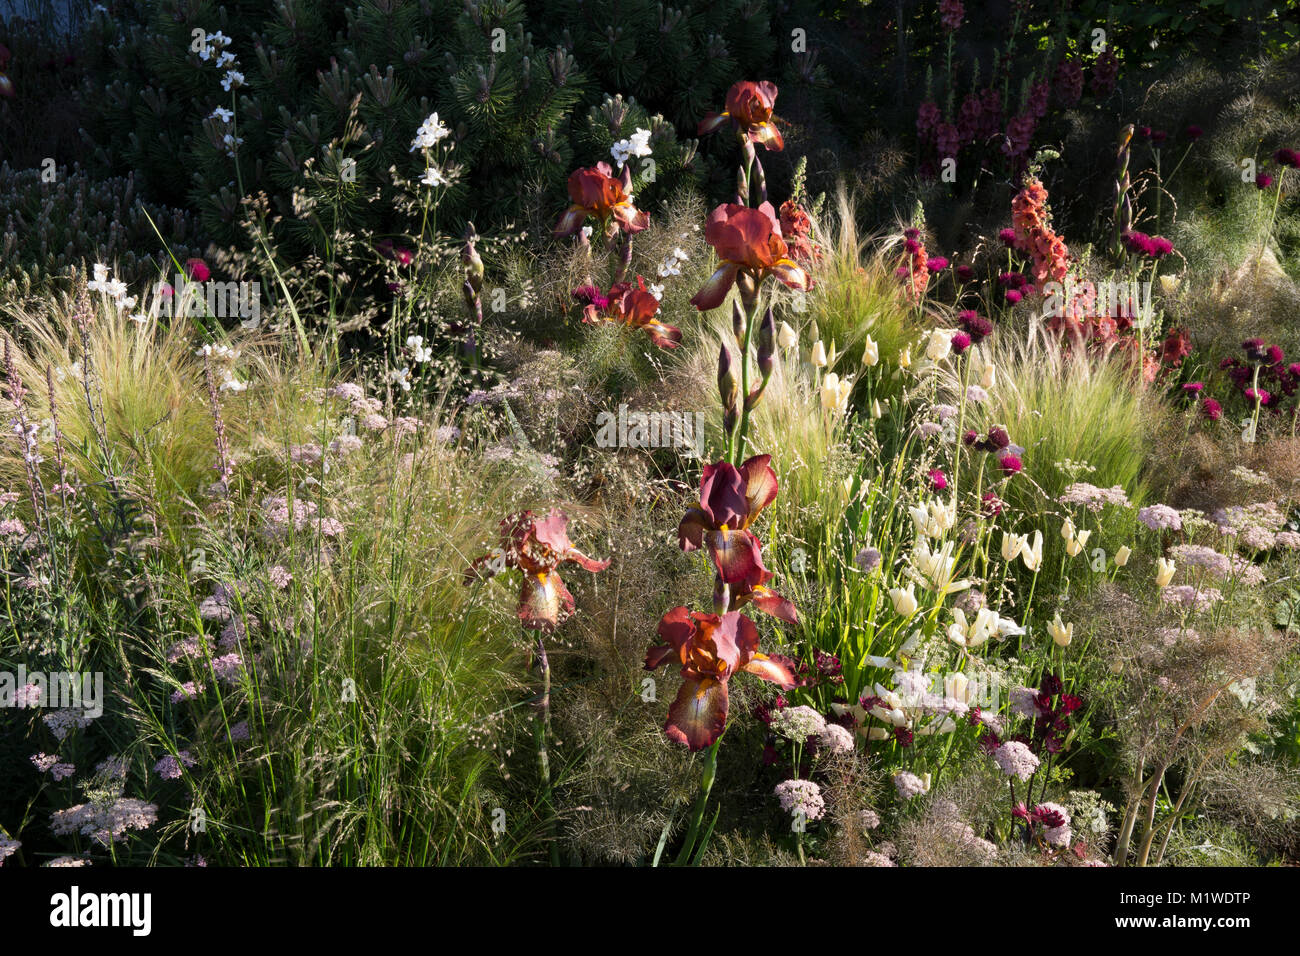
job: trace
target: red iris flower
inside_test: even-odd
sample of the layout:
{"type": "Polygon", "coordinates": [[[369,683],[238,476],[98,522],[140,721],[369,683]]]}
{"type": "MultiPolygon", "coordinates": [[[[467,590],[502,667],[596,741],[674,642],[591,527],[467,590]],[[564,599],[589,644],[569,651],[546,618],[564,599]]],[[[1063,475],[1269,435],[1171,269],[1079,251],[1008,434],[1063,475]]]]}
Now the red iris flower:
{"type": "Polygon", "coordinates": [[[583,322],[593,324],[604,322],[618,323],[645,330],[655,344],[663,348],[675,348],[683,340],[681,331],[660,321],[656,317],[660,304],[659,300],[647,290],[642,277],[638,276],[636,285],[626,282],[615,284],[606,297],[593,288],[584,287],[575,291],[574,295],[587,303],[583,310],[583,322]]]}
{"type": "Polygon", "coordinates": [[[738,468],[724,461],[703,468],[699,503],[687,510],[679,525],[679,545],[687,552],[706,546],[722,581],[729,585],[742,585],[752,590],[759,588],[771,575],[762,564],[759,540],[747,529],[760,512],[776,498],[778,491],[776,475],[770,466],[770,454],[750,457],[738,468]]]}
{"type": "Polygon", "coordinates": [[[553,234],[556,239],[572,235],[580,229],[589,215],[601,220],[602,229],[611,232],[619,227],[629,234],[644,230],[649,224],[648,215],[634,208],[630,197],[631,181],[630,167],[625,164],[620,177],[614,177],[610,165],[601,161],[595,166],[574,171],[568,179],[568,191],[572,204],[562,217],[553,234]]]}
{"type": "Polygon", "coordinates": [[[811,283],[805,270],[791,259],[774,209],[770,203],[764,202],[756,209],[730,203],[719,206],[709,215],[704,236],[722,261],[716,272],[690,301],[701,312],[721,306],[742,269],[758,283],[770,273],[791,288],[807,290],[811,283]]]}
{"type": "Polygon", "coordinates": [[[510,515],[500,523],[501,547],[497,552],[478,558],[465,573],[466,584],[476,579],[490,577],[507,568],[517,568],[523,573],[517,614],[524,627],[551,631],[574,613],[575,601],[556,571],[561,563],[574,563],[591,572],[598,572],[607,568],[610,562],[592,559],[576,549],[567,536],[567,516],[559,509],[552,509],[547,517],[539,519],[530,511],[510,515]]]}
{"type": "Polygon", "coordinates": [[[721,616],[693,612],[680,605],[668,611],[659,622],[658,633],[663,643],[650,646],[646,656],[645,669],[654,670],[673,657],[680,663],[683,683],[669,710],[664,730],[669,738],[695,751],[711,746],[724,731],[728,710],[728,682],[736,672],[746,671],[786,689],[796,686],[795,676],[786,665],[758,652],[759,638],[757,628],[747,617],[733,610],[721,616]]]}
{"type": "Polygon", "coordinates": [[[722,114],[710,113],[698,124],[697,135],[703,136],[716,131],[730,121],[737,134],[772,151],[783,150],[783,137],[776,125],[772,114],[778,91],[777,86],[769,81],[756,82],[740,80],[729,89],[726,99],[726,109],[722,114]]]}

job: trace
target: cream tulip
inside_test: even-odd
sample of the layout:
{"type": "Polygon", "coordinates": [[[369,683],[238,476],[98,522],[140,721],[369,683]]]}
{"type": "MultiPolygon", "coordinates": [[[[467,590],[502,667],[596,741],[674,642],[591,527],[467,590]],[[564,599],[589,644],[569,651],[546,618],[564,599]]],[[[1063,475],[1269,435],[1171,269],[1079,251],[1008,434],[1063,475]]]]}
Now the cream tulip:
{"type": "Polygon", "coordinates": [[[1064,522],[1061,529],[1061,537],[1067,541],[1069,541],[1075,537],[1077,532],[1071,518],[1067,517],[1064,522]]]}
{"type": "Polygon", "coordinates": [[[910,346],[905,346],[900,352],[898,362],[900,368],[909,368],[912,363],[910,348],[910,346]]]}
{"type": "Polygon", "coordinates": [[[1024,564],[1029,571],[1036,572],[1040,570],[1043,562],[1043,536],[1041,530],[1035,530],[1031,543],[1026,545],[1021,552],[1021,557],[1024,564]]]}
{"type": "Polygon", "coordinates": [[[909,584],[906,590],[899,588],[891,588],[888,592],[895,612],[905,617],[909,617],[917,611],[919,605],[915,596],[913,584],[909,584]]]}
{"type": "Polygon", "coordinates": [[[983,368],[981,373],[980,384],[985,390],[991,390],[995,388],[996,382],[996,370],[995,366],[992,362],[988,362],[983,368]]]}
{"type": "Polygon", "coordinates": [[[798,337],[796,332],[788,323],[783,321],[780,326],[778,333],[778,344],[783,349],[789,349],[795,347],[798,343],[798,337]]]}
{"type": "Polygon", "coordinates": [[[868,335],[865,337],[864,347],[863,362],[865,366],[871,367],[877,365],[879,361],[879,348],[877,343],[868,335]]]}
{"type": "Polygon", "coordinates": [[[819,339],[813,346],[811,352],[810,361],[813,366],[819,368],[824,368],[828,365],[826,351],[823,342],[819,339]]]}
{"type": "Polygon", "coordinates": [[[1058,612],[1052,622],[1047,625],[1048,632],[1057,646],[1064,647],[1068,646],[1072,642],[1073,628],[1073,623],[1066,624],[1062,622],[1059,612],[1058,612]]]}
{"type": "Polygon", "coordinates": [[[1028,544],[1026,536],[1019,535],[1004,531],[1001,544],[1001,553],[1004,560],[1009,563],[1014,562],[1028,544]]]}
{"type": "Polygon", "coordinates": [[[1176,565],[1174,561],[1163,558],[1158,558],[1156,562],[1156,582],[1157,586],[1162,588],[1168,586],[1172,579],[1176,569],[1176,565]]]}
{"type": "Polygon", "coordinates": [[[1127,546],[1121,546],[1117,551],[1114,557],[1115,567],[1123,567],[1127,564],[1132,553],[1131,549],[1127,546]]]}

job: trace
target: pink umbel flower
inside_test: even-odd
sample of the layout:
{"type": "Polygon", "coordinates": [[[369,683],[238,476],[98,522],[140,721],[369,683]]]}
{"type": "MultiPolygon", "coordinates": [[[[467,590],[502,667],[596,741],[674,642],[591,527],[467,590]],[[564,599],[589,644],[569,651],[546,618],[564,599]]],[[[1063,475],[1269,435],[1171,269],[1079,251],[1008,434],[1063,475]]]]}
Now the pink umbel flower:
{"type": "Polygon", "coordinates": [[[1017,741],[1008,741],[997,748],[992,755],[1000,770],[1009,777],[1014,776],[1024,782],[1038,770],[1039,760],[1026,745],[1017,741]]]}

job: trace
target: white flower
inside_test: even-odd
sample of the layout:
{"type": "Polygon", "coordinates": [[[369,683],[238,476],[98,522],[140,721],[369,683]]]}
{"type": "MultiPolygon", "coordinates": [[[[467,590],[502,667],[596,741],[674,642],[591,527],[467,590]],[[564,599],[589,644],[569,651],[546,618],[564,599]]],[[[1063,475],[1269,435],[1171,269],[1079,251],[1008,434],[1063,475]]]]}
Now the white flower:
{"type": "Polygon", "coordinates": [[[230,70],[225,75],[222,80],[222,89],[228,92],[243,85],[245,81],[244,75],[240,71],[230,70]]]}
{"type": "Polygon", "coordinates": [[[1066,647],[1071,643],[1073,632],[1073,623],[1063,624],[1059,611],[1047,627],[1049,634],[1057,645],[1061,647],[1066,647]]]}
{"type": "Polygon", "coordinates": [[[990,362],[982,367],[980,385],[984,390],[990,390],[994,388],[996,383],[996,369],[994,364],[990,362]]]}
{"type": "Polygon", "coordinates": [[[224,68],[236,62],[237,58],[234,54],[227,52],[223,52],[217,60],[215,66],[218,68],[224,68]]]}
{"type": "Polygon", "coordinates": [[[648,288],[652,295],[658,300],[662,300],[663,294],[666,287],[662,284],[651,283],[648,288]]]}
{"type": "Polygon", "coordinates": [[[223,371],[223,380],[219,388],[222,391],[240,392],[244,391],[248,388],[248,384],[237,380],[228,368],[223,371]]]}
{"type": "Polygon", "coordinates": [[[1004,531],[1002,536],[1001,553],[1005,562],[1012,563],[1019,556],[1028,545],[1027,536],[1019,535],[1004,531]]]}
{"type": "Polygon", "coordinates": [[[104,264],[98,263],[93,266],[93,280],[86,284],[89,291],[100,292],[107,292],[109,283],[108,276],[108,267],[104,264]]]}
{"type": "Polygon", "coordinates": [[[143,313],[135,313],[129,316],[130,320],[140,325],[145,324],[148,320],[148,316],[143,313]]]}
{"type": "Polygon", "coordinates": [[[842,381],[837,373],[831,372],[826,375],[821,388],[821,405],[823,409],[834,414],[842,414],[847,410],[849,398],[852,391],[852,377],[845,377],[842,381]]]}
{"type": "Polygon", "coordinates": [[[594,227],[590,225],[585,225],[580,229],[584,239],[589,240],[593,233],[594,227]]]}
{"type": "Polygon", "coordinates": [[[234,112],[223,107],[218,107],[212,113],[210,117],[221,121],[225,123],[231,122],[234,117],[234,112]]]}
{"type": "Polygon", "coordinates": [[[823,343],[820,339],[813,345],[810,356],[810,362],[814,367],[823,368],[828,365],[826,350],[823,343]]]}
{"type": "Polygon", "coordinates": [[[611,154],[619,166],[624,165],[630,157],[645,157],[651,155],[651,150],[649,146],[650,130],[638,128],[634,134],[629,138],[618,141],[611,146],[611,154]]]}
{"type": "Polygon", "coordinates": [[[867,335],[864,344],[864,354],[863,359],[864,365],[869,367],[874,366],[879,363],[879,349],[877,343],[872,339],[870,335],[867,335]]]}
{"type": "Polygon", "coordinates": [[[786,322],[782,321],[778,331],[777,341],[780,347],[787,350],[797,345],[798,341],[798,336],[794,329],[786,322]]]}
{"type": "Polygon", "coordinates": [[[957,608],[953,610],[955,621],[948,629],[948,638],[959,646],[969,650],[979,647],[987,641],[996,631],[997,615],[987,608],[980,608],[973,620],[968,621],[962,609],[957,608]]]}
{"type": "Polygon", "coordinates": [[[424,177],[420,181],[421,184],[433,187],[448,185],[449,181],[438,167],[431,165],[426,169],[424,177]]]}
{"type": "Polygon", "coordinates": [[[219,29],[216,33],[206,35],[206,42],[219,48],[223,48],[230,45],[232,40],[219,29]]]}
{"type": "Polygon", "coordinates": [[[1026,568],[1032,572],[1036,572],[1041,568],[1043,559],[1043,536],[1041,530],[1035,530],[1032,543],[1024,546],[1021,551],[1021,558],[1026,568]]]}
{"type": "Polygon", "coordinates": [[[892,588],[888,591],[895,612],[905,617],[909,617],[914,614],[919,606],[914,592],[915,586],[910,583],[906,589],[892,588]]]}
{"type": "Polygon", "coordinates": [[[422,336],[409,336],[406,341],[406,346],[412,350],[412,360],[418,364],[431,361],[433,357],[433,353],[431,348],[425,346],[422,336]]]}
{"type": "Polygon", "coordinates": [[[417,149],[431,148],[439,141],[450,134],[450,130],[439,118],[436,111],[428,116],[423,124],[418,128],[416,136],[409,151],[413,152],[417,149]]]}
{"type": "Polygon", "coordinates": [[[933,361],[938,361],[948,354],[951,349],[951,341],[954,334],[953,330],[936,328],[931,331],[927,341],[926,356],[933,361]]]}
{"type": "Polygon", "coordinates": [[[1171,581],[1176,570],[1176,565],[1174,561],[1163,558],[1157,558],[1156,564],[1157,568],[1156,579],[1157,586],[1161,588],[1166,587],[1171,581]]]}
{"type": "Polygon", "coordinates": [[[1127,564],[1132,552],[1131,548],[1125,545],[1120,547],[1114,556],[1114,560],[1116,567],[1123,567],[1127,564]]]}
{"type": "Polygon", "coordinates": [[[409,391],[411,387],[411,383],[410,378],[411,372],[410,368],[405,366],[399,370],[394,370],[389,372],[387,377],[390,384],[394,384],[400,386],[403,391],[409,391]]]}

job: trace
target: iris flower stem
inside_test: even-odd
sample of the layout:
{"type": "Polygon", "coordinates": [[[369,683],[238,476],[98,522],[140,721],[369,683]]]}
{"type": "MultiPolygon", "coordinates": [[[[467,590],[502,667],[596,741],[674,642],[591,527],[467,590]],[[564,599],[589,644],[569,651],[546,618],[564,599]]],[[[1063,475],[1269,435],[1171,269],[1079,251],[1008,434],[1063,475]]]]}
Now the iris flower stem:
{"type": "Polygon", "coordinates": [[[738,467],[745,458],[745,441],[749,425],[750,413],[749,393],[750,369],[749,351],[754,327],[757,322],[760,302],[756,289],[752,306],[747,312],[744,338],[740,350],[741,379],[740,400],[742,404],[741,418],[736,431],[733,464],[738,467]]]}
{"type": "Polygon", "coordinates": [[[542,796],[545,830],[550,847],[550,858],[552,866],[559,866],[559,848],[555,838],[555,824],[549,754],[547,741],[550,727],[550,706],[551,672],[544,641],[544,633],[538,630],[536,643],[537,665],[542,686],[537,705],[537,712],[534,719],[534,733],[537,750],[539,774],[542,786],[542,796]]]}
{"type": "Polygon", "coordinates": [[[690,823],[683,846],[675,861],[675,865],[684,865],[691,859],[709,797],[716,774],[717,755],[723,735],[719,735],[718,739],[710,746],[706,754],[701,779],[700,790],[692,811],[690,823]]]}

